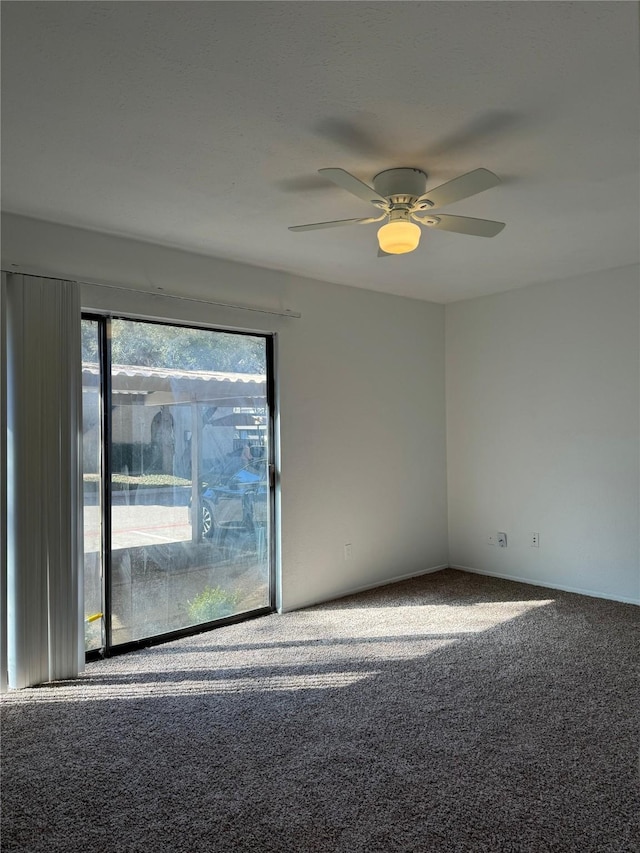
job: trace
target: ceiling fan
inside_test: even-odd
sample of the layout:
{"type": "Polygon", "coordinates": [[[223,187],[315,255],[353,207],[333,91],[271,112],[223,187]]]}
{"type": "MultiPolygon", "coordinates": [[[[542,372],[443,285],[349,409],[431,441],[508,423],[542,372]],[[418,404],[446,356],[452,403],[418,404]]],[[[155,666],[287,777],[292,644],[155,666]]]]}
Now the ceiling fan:
{"type": "Polygon", "coordinates": [[[488,169],[478,168],[426,192],[427,173],[415,168],[396,168],[383,171],[373,178],[373,189],[345,170],[338,168],[323,168],[318,172],[339,186],[382,211],[380,216],[323,222],[289,227],[291,231],[303,231],[347,225],[366,224],[388,220],[378,229],[379,255],[407,253],[417,249],[422,231],[416,223],[436,229],[483,237],[494,237],[505,227],[505,223],[489,220],[440,213],[436,216],[430,211],[453,203],[498,185],[501,180],[488,169]]]}

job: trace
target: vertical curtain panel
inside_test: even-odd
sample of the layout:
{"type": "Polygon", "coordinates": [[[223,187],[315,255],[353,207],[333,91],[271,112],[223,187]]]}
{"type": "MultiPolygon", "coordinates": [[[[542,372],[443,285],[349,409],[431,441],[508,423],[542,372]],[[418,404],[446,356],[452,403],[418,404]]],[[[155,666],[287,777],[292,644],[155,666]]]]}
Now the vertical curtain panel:
{"type": "Polygon", "coordinates": [[[6,424],[6,511],[3,522],[6,527],[6,583],[3,634],[8,660],[8,687],[19,688],[78,675],[84,660],[82,620],[82,494],[80,449],[82,432],[81,365],[81,316],[78,284],[71,282],[9,273],[3,282],[4,352],[3,368],[6,386],[3,401],[3,420],[6,424]]]}

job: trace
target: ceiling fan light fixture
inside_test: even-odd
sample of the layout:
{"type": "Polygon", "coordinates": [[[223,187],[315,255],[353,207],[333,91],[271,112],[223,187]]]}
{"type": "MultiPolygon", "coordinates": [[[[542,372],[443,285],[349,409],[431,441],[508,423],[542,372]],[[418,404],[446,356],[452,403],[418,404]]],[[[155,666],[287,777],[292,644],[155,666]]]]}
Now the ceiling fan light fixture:
{"type": "Polygon", "coordinates": [[[404,220],[395,220],[384,225],[377,231],[379,246],[382,251],[388,254],[400,254],[412,252],[417,248],[420,240],[421,230],[419,226],[411,222],[404,220]]]}

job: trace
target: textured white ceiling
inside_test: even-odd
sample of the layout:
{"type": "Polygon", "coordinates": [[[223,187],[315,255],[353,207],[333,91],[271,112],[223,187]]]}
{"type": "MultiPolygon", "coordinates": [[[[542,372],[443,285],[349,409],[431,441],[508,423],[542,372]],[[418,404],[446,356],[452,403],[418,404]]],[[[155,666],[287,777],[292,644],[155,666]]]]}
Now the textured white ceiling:
{"type": "Polygon", "coordinates": [[[116,233],[348,285],[445,302],[637,262],[639,238],[639,91],[638,6],[633,2],[2,2],[2,114],[3,208],[11,212],[116,233]],[[419,250],[407,256],[377,259],[375,225],[291,234],[287,225],[370,215],[374,209],[317,176],[318,168],[343,167],[369,183],[382,168],[416,166],[428,172],[430,187],[482,165],[504,178],[502,186],[453,205],[449,212],[506,221],[506,229],[493,240],[425,230],[419,250]]]}

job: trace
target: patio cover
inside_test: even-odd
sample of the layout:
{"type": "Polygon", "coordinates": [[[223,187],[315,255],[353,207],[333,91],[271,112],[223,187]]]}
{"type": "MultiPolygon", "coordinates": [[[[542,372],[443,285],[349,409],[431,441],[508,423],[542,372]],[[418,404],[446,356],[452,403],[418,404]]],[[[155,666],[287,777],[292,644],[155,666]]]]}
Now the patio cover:
{"type": "MultiPolygon", "coordinates": [[[[134,401],[139,404],[141,395],[145,406],[152,406],[191,403],[204,403],[228,407],[254,407],[264,405],[266,398],[266,375],[225,372],[194,371],[127,365],[112,365],[112,394],[120,405],[127,404],[127,398],[133,403],[133,394],[138,398],[134,401]]],[[[83,362],[82,369],[83,388],[99,387],[99,364],[83,362]]]]}

